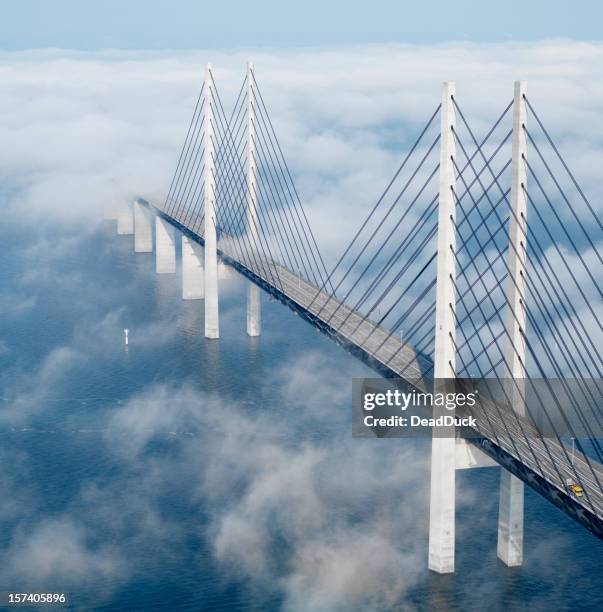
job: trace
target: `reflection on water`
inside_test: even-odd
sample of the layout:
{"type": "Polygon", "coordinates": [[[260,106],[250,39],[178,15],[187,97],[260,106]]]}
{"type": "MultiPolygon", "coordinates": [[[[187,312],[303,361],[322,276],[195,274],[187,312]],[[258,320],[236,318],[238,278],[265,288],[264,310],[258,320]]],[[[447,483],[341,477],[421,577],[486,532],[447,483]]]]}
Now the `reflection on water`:
{"type": "MultiPolygon", "coordinates": [[[[532,492],[526,491],[526,560],[523,568],[507,569],[496,560],[498,471],[493,468],[458,473],[457,574],[439,577],[426,571],[429,445],[425,441],[351,439],[351,378],[369,371],[281,305],[263,298],[262,337],[250,339],[245,332],[245,284],[237,281],[222,281],[220,340],[203,338],[203,300],[182,301],[179,275],[155,275],[153,254],[134,254],[132,236],[117,236],[109,222],[89,238],[58,251],[33,249],[44,236],[14,228],[0,230],[4,251],[2,287],[4,310],[0,319],[0,474],[0,588],[69,589],[75,609],[255,610],[506,609],[570,609],[578,597],[581,607],[595,609],[603,596],[601,544],[532,492]],[[124,346],[123,328],[130,329],[130,346],[124,346]]],[[[74,238],[60,233],[52,239],[74,238]]]]}

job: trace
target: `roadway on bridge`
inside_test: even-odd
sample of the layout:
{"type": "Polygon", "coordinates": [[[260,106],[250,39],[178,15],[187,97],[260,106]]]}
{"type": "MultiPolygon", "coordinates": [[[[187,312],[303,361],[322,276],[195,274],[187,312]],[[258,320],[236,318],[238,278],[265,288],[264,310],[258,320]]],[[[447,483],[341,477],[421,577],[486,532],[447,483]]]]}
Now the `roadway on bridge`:
{"type": "MultiPolygon", "coordinates": [[[[258,252],[242,248],[241,241],[222,235],[218,243],[220,255],[237,263],[306,312],[322,323],[325,329],[335,331],[347,341],[394,374],[420,389],[427,390],[428,381],[424,374],[431,368],[431,361],[406,344],[403,340],[347,306],[277,262],[268,260],[258,252]]],[[[587,459],[577,450],[570,459],[571,451],[555,440],[541,437],[538,431],[528,420],[500,407],[494,402],[482,397],[480,401],[477,435],[488,440],[519,461],[533,473],[541,476],[561,494],[569,497],[587,512],[603,523],[603,466],[591,458],[587,459]],[[568,485],[577,482],[584,487],[584,497],[578,498],[570,492],[568,485]]],[[[201,223],[200,218],[188,219],[175,218],[158,211],[167,219],[192,231],[203,244],[203,231],[194,231],[201,223]]]]}

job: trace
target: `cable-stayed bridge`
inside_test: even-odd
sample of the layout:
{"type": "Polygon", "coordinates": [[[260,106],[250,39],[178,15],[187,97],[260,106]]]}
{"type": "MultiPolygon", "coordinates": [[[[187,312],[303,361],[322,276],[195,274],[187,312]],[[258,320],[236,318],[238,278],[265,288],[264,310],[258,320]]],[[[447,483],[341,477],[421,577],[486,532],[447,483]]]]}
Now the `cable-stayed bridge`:
{"type": "Polygon", "coordinates": [[[478,423],[470,435],[432,437],[429,568],[442,573],[454,571],[455,470],[497,464],[501,466],[498,555],[508,565],[520,565],[523,557],[523,482],[527,484],[601,539],[603,535],[601,360],[601,245],[603,230],[597,213],[529,99],[525,82],[516,82],[513,98],[491,125],[473,129],[457,99],[453,82],[444,84],[441,101],[413,140],[400,144],[407,151],[389,183],[369,210],[336,263],[327,265],[316,241],[251,64],[230,113],[226,113],[209,64],[165,202],[135,201],[133,229],[131,211],[124,207],[117,222],[122,234],[134,230],[136,251],[152,251],[154,214],[158,272],[175,272],[175,228],[182,234],[183,298],[204,298],[206,338],[219,338],[219,260],[232,266],[248,279],[247,333],[261,334],[260,289],[272,295],[387,378],[399,378],[424,391],[456,379],[485,379],[497,388],[480,398],[478,423]],[[536,400],[527,401],[527,388],[536,389],[536,400]],[[503,394],[504,411],[494,393],[503,394]]]}

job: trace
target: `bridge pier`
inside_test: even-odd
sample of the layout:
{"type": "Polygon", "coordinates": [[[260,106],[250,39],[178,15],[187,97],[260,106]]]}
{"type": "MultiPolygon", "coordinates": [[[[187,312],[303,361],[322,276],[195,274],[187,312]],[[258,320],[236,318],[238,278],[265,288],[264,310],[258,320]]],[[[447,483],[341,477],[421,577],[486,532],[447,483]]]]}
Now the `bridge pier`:
{"type": "MultiPolygon", "coordinates": [[[[516,81],[514,85],[512,157],[512,179],[510,201],[508,270],[509,274],[509,282],[507,294],[508,306],[508,314],[506,327],[507,339],[505,359],[506,377],[509,381],[509,396],[512,400],[513,409],[520,415],[525,415],[525,393],[524,380],[526,376],[525,368],[526,350],[525,342],[526,324],[525,285],[527,245],[527,170],[525,161],[527,157],[527,136],[524,128],[527,124],[527,110],[526,105],[527,85],[526,81],[516,81]]],[[[499,558],[508,566],[520,566],[523,561],[524,487],[523,482],[503,468],[501,471],[497,552],[499,558]]]]}
{"type": "Polygon", "coordinates": [[[133,216],[132,203],[128,201],[124,201],[119,204],[117,214],[117,235],[130,235],[134,233],[134,221],[133,216]]]}
{"type": "Polygon", "coordinates": [[[175,232],[173,226],[160,216],[156,216],[155,221],[156,260],[156,271],[158,274],[169,273],[175,273],[176,267],[175,232]]]}
{"type": "Polygon", "coordinates": [[[153,237],[151,215],[149,208],[139,200],[134,201],[134,222],[135,252],[140,253],[152,252],[153,248],[153,237]]]}
{"type": "Polygon", "coordinates": [[[203,257],[202,248],[198,243],[183,235],[182,238],[182,298],[186,300],[193,299],[204,299],[204,278],[203,257]]]}
{"type": "MultiPolygon", "coordinates": [[[[435,345],[434,364],[434,386],[443,387],[440,391],[446,392],[446,381],[455,378],[456,351],[455,346],[455,292],[456,270],[454,252],[456,248],[456,226],[455,177],[453,161],[455,154],[455,141],[454,137],[455,115],[453,100],[455,85],[452,81],[443,84],[441,115],[440,164],[438,219],[435,345]]],[[[455,555],[455,497],[456,441],[453,427],[434,429],[432,439],[428,568],[438,573],[450,573],[454,571],[455,555]]],[[[434,406],[434,418],[440,410],[434,406]]]]}
{"type": "MultiPolygon", "coordinates": [[[[253,63],[248,61],[247,68],[247,165],[246,171],[247,190],[247,229],[251,244],[255,244],[258,238],[257,215],[257,181],[255,129],[255,91],[253,73],[253,63]]],[[[260,336],[261,332],[261,312],[260,289],[252,282],[248,280],[247,289],[247,334],[252,337],[260,336]]]]}
{"type": "Polygon", "coordinates": [[[204,205],[205,211],[204,228],[205,280],[205,337],[209,339],[219,338],[218,272],[215,197],[215,178],[214,133],[213,129],[214,121],[213,111],[214,99],[214,89],[211,71],[211,65],[209,62],[206,67],[205,82],[205,103],[204,107],[205,137],[204,143],[205,149],[204,159],[205,163],[205,184],[204,205]]]}

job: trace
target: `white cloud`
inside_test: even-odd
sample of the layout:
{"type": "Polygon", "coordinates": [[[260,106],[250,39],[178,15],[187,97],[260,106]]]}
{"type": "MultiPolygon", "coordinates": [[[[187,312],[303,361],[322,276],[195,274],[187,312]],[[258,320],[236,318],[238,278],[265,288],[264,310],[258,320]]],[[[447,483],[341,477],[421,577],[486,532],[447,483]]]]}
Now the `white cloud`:
{"type": "Polygon", "coordinates": [[[50,519],[38,524],[32,531],[24,530],[13,539],[11,548],[4,552],[3,565],[5,569],[10,568],[11,575],[4,575],[5,579],[33,584],[37,580],[39,585],[51,584],[59,584],[70,587],[94,584],[101,592],[107,583],[125,575],[125,559],[118,554],[115,548],[106,544],[92,545],[86,541],[86,531],[69,519],[60,519],[50,519]]]}
{"type": "Polygon", "coordinates": [[[595,129],[603,96],[600,73],[603,45],[563,41],[552,41],[528,44],[455,44],[431,46],[381,45],[331,49],[282,50],[274,51],[161,53],[127,52],[82,53],[43,51],[0,54],[0,71],[7,93],[0,106],[4,119],[0,131],[4,146],[0,165],[4,180],[19,187],[10,203],[18,216],[43,215],[49,220],[99,216],[103,208],[139,192],[161,199],[168,187],[202,78],[204,61],[213,60],[215,76],[227,106],[238,90],[248,55],[255,59],[257,77],[323,249],[332,256],[351,233],[392,174],[411,138],[439,101],[441,80],[456,79],[458,99],[477,129],[485,127],[512,97],[513,79],[527,78],[532,100],[563,145],[587,191],[596,187],[596,158],[602,155],[595,129]],[[330,231],[336,222],[337,236],[330,231]]]}

